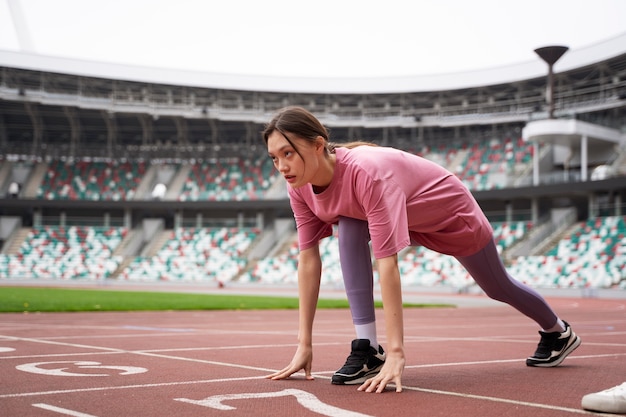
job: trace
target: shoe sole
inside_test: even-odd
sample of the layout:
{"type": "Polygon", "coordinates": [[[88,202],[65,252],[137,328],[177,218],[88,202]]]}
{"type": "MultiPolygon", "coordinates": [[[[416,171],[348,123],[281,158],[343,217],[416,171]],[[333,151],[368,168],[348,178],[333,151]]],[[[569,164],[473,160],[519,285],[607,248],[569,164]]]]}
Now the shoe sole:
{"type": "Polygon", "coordinates": [[[332,385],[354,385],[361,384],[367,380],[368,379],[376,375],[380,372],[382,365],[372,370],[371,370],[362,376],[358,378],[350,380],[340,381],[335,381],[331,380],[332,385]]]}
{"type": "Polygon", "coordinates": [[[573,343],[555,360],[551,362],[536,362],[530,358],[526,361],[527,366],[536,367],[553,367],[557,366],[562,363],[565,358],[573,351],[580,346],[581,342],[580,337],[576,335],[573,343]]]}

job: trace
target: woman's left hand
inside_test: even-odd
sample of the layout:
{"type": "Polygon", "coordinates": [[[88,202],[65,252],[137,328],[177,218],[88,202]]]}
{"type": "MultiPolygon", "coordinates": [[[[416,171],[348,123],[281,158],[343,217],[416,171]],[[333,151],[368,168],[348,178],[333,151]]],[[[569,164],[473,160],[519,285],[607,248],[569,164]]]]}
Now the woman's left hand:
{"type": "Polygon", "coordinates": [[[365,381],[358,389],[358,391],[383,393],[388,383],[394,383],[396,387],[395,391],[401,393],[402,389],[401,377],[405,366],[405,358],[402,352],[393,353],[387,352],[387,357],[385,363],[377,375],[365,381]]]}

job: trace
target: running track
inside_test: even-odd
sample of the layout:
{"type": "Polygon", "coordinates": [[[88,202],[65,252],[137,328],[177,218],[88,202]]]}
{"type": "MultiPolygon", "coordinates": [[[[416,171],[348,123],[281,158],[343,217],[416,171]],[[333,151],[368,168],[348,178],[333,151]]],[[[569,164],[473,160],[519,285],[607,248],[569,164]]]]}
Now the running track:
{"type": "MultiPolygon", "coordinates": [[[[582,345],[558,368],[542,369],[525,367],[524,358],[533,352],[538,341],[536,325],[507,306],[493,302],[460,302],[458,308],[405,309],[405,339],[407,364],[403,377],[404,392],[358,393],[355,386],[332,386],[329,378],[346,358],[353,332],[348,310],[318,310],[315,327],[314,381],[305,381],[300,374],[283,381],[269,381],[263,376],[286,365],[294,352],[297,330],[297,311],[230,311],[98,313],[0,314],[0,415],[9,417],[40,416],[151,416],[321,416],[344,417],[386,416],[495,416],[512,415],[523,417],[594,415],[579,408],[582,395],[626,382],[626,299],[571,298],[547,298],[552,305],[583,339],[582,345]]],[[[381,339],[384,346],[384,316],[378,310],[381,339]]],[[[459,300],[481,300],[481,296],[459,296],[459,300]]]]}

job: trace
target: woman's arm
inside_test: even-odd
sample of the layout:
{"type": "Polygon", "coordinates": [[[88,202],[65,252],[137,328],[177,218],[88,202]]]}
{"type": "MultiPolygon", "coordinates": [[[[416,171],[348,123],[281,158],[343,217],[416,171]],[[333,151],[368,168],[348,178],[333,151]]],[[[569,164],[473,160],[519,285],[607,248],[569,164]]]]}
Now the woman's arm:
{"type": "Polygon", "coordinates": [[[299,305],[299,333],[298,337],[300,345],[312,345],[312,328],[318,300],[320,287],[322,263],[318,245],[301,252],[299,256],[298,273],[299,305]]]}
{"type": "Polygon", "coordinates": [[[403,336],[403,317],[401,284],[398,266],[397,254],[377,260],[386,326],[387,344],[387,357],[384,365],[379,374],[367,380],[359,387],[359,391],[375,392],[382,392],[388,383],[395,383],[397,392],[402,392],[401,378],[405,364],[403,336]]]}
{"type": "Polygon", "coordinates": [[[299,329],[298,338],[299,344],[296,352],[290,364],[281,370],[272,374],[267,376],[267,378],[274,379],[286,379],[294,373],[304,369],[306,379],[314,379],[311,375],[312,355],[312,335],[313,325],[319,294],[321,275],[321,269],[322,265],[319,250],[319,246],[316,245],[308,249],[301,251],[299,256],[298,271],[299,305],[299,329]]]}

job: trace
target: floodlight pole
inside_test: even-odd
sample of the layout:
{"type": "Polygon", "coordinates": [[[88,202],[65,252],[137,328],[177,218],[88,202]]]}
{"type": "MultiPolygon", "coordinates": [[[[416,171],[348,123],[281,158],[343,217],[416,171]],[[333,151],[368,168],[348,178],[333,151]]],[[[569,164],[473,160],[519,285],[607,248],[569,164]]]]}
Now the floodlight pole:
{"type": "Polygon", "coordinates": [[[548,89],[546,98],[549,108],[549,119],[554,119],[554,81],[553,66],[569,48],[565,46],[548,46],[540,48],[534,50],[535,53],[548,64],[549,71],[548,72],[548,89]]]}

